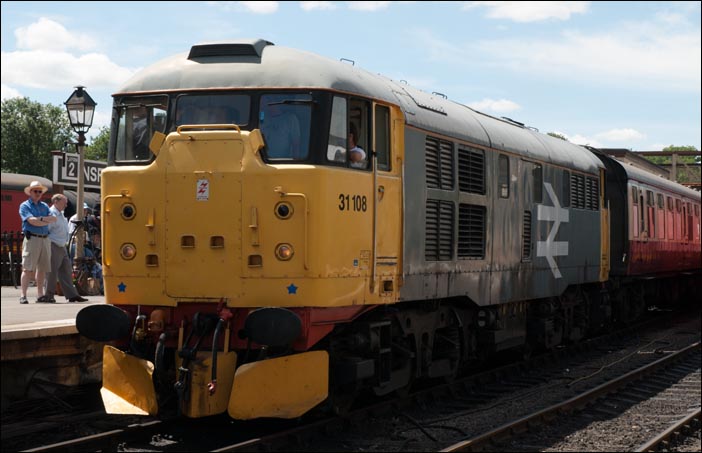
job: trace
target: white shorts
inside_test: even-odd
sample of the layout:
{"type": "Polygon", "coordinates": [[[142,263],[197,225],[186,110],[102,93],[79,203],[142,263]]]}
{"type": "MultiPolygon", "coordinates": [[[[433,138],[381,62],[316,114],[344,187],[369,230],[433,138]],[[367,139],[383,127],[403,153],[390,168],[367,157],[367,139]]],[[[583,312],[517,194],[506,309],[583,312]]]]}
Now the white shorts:
{"type": "Polygon", "coordinates": [[[51,272],[51,242],[48,237],[42,238],[34,236],[33,235],[31,239],[24,238],[22,252],[22,264],[23,270],[32,272],[37,270],[41,272],[51,272]]]}

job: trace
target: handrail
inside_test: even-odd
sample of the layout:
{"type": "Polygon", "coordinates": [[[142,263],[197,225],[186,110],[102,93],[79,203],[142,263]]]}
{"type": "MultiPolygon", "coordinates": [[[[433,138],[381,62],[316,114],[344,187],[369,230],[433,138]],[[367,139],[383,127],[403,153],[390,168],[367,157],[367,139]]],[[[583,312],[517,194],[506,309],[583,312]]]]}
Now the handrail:
{"type": "Polygon", "coordinates": [[[185,131],[188,130],[202,131],[203,130],[219,130],[223,129],[230,130],[236,130],[241,135],[241,128],[236,124],[200,124],[198,125],[181,125],[177,127],[176,132],[180,134],[185,131]]]}
{"type": "Polygon", "coordinates": [[[378,215],[377,211],[378,197],[378,179],[377,160],[377,156],[375,152],[373,152],[373,212],[372,245],[371,270],[371,278],[369,290],[371,294],[375,292],[375,286],[377,265],[376,261],[377,259],[377,219],[378,215]]]}

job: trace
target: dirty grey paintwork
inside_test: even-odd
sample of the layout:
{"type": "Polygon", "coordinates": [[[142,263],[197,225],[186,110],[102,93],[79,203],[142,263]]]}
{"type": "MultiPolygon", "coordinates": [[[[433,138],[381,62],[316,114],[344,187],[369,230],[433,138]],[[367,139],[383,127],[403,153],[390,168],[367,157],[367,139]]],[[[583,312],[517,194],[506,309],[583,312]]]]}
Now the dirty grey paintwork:
{"type": "MultiPolygon", "coordinates": [[[[603,164],[585,148],[479,112],[435,94],[430,94],[351,65],[307,52],[263,43],[254,40],[259,56],[226,56],[204,57],[189,60],[186,53],[167,58],[142,71],[121,87],[115,95],[193,90],[260,88],[314,89],[339,91],[398,105],[405,115],[405,201],[402,300],[411,300],[466,296],[479,305],[486,305],[560,295],[568,285],[598,281],[600,246],[599,212],[568,208],[569,221],[561,224],[554,241],[567,243],[568,254],[554,258],[561,277],[554,277],[553,266],[543,257],[536,256],[537,242],[547,240],[554,222],[537,219],[538,207],[531,198],[532,189],[531,166],[535,161],[543,164],[543,181],[557,188],[560,195],[564,168],[598,177],[603,164]],[[451,261],[426,261],[424,254],[427,199],[450,201],[455,205],[454,233],[457,229],[459,202],[486,207],[485,259],[456,259],[456,237],[451,261]],[[426,188],[425,143],[427,134],[448,137],[455,143],[478,145],[485,149],[486,192],[483,196],[460,192],[454,170],[455,188],[450,191],[426,188]],[[497,198],[497,164],[500,151],[506,153],[510,160],[510,199],[497,198]],[[525,210],[532,210],[532,258],[526,261],[522,260],[522,217],[525,210]]],[[[544,188],[542,205],[550,207],[555,205],[544,188]]],[[[458,168],[454,146],[454,169],[458,168]]]]}

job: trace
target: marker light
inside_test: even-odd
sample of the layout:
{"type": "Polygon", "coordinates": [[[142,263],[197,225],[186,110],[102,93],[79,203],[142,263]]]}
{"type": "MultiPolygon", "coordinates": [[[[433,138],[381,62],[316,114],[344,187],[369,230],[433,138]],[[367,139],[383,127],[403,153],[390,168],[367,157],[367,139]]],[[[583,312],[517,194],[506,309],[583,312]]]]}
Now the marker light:
{"type": "Polygon", "coordinates": [[[286,219],[292,216],[293,212],[293,206],[286,202],[279,202],[275,208],[275,214],[278,218],[282,219],[286,219]]]}
{"type": "Polygon", "coordinates": [[[136,214],[136,209],[134,205],[130,203],[127,203],[121,206],[121,214],[122,218],[126,220],[130,220],[134,218],[136,214]]]}

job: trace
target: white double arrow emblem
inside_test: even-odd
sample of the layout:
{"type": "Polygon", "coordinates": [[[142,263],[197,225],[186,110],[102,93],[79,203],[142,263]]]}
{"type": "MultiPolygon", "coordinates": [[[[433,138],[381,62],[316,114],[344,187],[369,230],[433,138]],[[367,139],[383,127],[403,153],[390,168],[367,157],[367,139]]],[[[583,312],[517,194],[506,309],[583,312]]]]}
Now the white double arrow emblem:
{"type": "Polygon", "coordinates": [[[560,207],[560,203],[550,183],[544,183],[546,190],[555,206],[550,206],[538,205],[537,216],[537,220],[542,221],[552,221],[554,222],[546,241],[537,241],[537,256],[546,258],[551,268],[553,274],[556,279],[562,277],[554,258],[556,256],[568,256],[568,241],[556,241],[555,239],[558,233],[561,222],[569,222],[569,210],[560,207]]]}

